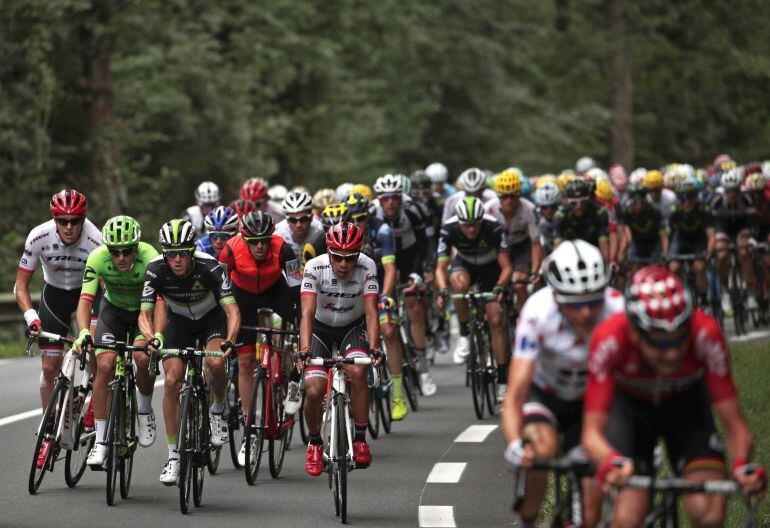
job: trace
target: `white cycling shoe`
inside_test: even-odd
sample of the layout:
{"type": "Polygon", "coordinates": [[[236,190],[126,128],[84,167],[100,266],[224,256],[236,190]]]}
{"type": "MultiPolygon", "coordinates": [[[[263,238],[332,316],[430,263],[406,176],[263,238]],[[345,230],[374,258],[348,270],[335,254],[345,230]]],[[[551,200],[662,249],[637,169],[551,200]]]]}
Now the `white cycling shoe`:
{"type": "Polygon", "coordinates": [[[721,297],[721,306],[724,313],[728,317],[732,316],[733,309],[729,293],[727,292],[722,292],[721,297]]]}
{"type": "Polygon", "coordinates": [[[285,413],[288,415],[294,415],[299,411],[301,404],[301,394],[299,382],[293,381],[288,382],[288,393],[284,405],[285,413]]]}
{"type": "Polygon", "coordinates": [[[759,307],[756,297],[754,293],[749,293],[746,300],[746,308],[749,310],[757,310],[759,307]]]}
{"type": "Polygon", "coordinates": [[[453,356],[453,362],[458,365],[465,363],[465,362],[470,354],[470,342],[469,337],[465,336],[459,336],[454,349],[453,356]]]}
{"type": "Polygon", "coordinates": [[[502,403],[505,397],[507,390],[508,386],[509,385],[500,383],[497,387],[497,403],[502,403]]]}
{"type": "Polygon", "coordinates": [[[156,424],[154,412],[153,410],[148,414],[137,413],[138,423],[138,442],[141,447],[149,447],[154,443],[156,436],[156,424]]]}
{"type": "Polygon", "coordinates": [[[99,468],[103,467],[106,460],[108,450],[108,446],[96,443],[91,450],[88,455],[86,463],[89,467],[95,467],[99,468]]]}
{"type": "Polygon", "coordinates": [[[429,372],[420,374],[420,387],[421,391],[424,396],[431,396],[435,394],[438,389],[429,372]]]}
{"type": "Polygon", "coordinates": [[[210,435],[211,443],[214,447],[219,447],[225,444],[228,439],[228,425],[224,418],[223,413],[215,413],[210,411],[209,413],[211,436],[210,435]]]}
{"type": "Polygon", "coordinates": [[[244,440],[240,449],[237,457],[238,463],[242,467],[246,465],[246,444],[244,440]]]}
{"type": "Polygon", "coordinates": [[[167,486],[172,486],[176,484],[179,476],[180,464],[179,459],[173,459],[169,458],[165,464],[160,475],[160,482],[167,486]]]}

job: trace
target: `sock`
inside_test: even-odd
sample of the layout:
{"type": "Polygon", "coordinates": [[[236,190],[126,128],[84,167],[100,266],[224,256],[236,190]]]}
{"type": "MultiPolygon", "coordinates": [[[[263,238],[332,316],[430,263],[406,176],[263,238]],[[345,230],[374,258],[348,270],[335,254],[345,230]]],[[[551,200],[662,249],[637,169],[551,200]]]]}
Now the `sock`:
{"type": "Polygon", "coordinates": [[[96,435],[96,440],[95,438],[96,443],[104,442],[105,437],[106,433],[107,419],[95,419],[96,435]]]}
{"type": "Polygon", "coordinates": [[[150,414],[152,411],[152,393],[148,395],[144,395],[139,391],[137,391],[138,395],[138,410],[139,414],[150,414]]]}
{"type": "Polygon", "coordinates": [[[367,422],[358,423],[360,422],[355,422],[354,424],[355,430],[354,441],[366,441],[365,437],[368,424],[367,422]]]}
{"type": "Polygon", "coordinates": [[[323,442],[320,433],[320,431],[308,431],[309,440],[309,444],[312,445],[323,445],[323,442]]]}
{"type": "Polygon", "coordinates": [[[464,337],[469,337],[469,332],[468,323],[467,321],[465,322],[460,322],[459,325],[459,329],[460,335],[464,337]]]}
{"type": "Polygon", "coordinates": [[[168,459],[179,459],[179,454],[177,450],[177,435],[166,436],[167,447],[168,449],[168,459]]]}
{"type": "Polygon", "coordinates": [[[498,365],[498,377],[497,382],[500,384],[508,384],[508,376],[510,360],[509,360],[504,363],[498,365]]]}
{"type": "Polygon", "coordinates": [[[518,528],[529,528],[534,526],[533,522],[525,521],[518,512],[514,512],[514,516],[515,524],[518,528]]]}
{"type": "Polygon", "coordinates": [[[398,398],[403,399],[404,395],[403,390],[403,374],[398,374],[396,375],[394,374],[390,376],[392,381],[393,399],[398,398]]]}
{"type": "Polygon", "coordinates": [[[213,413],[218,414],[222,414],[224,410],[224,400],[217,401],[216,397],[215,396],[215,400],[210,406],[210,412],[213,413]]]}
{"type": "Polygon", "coordinates": [[[424,348],[423,349],[415,348],[416,355],[419,361],[419,369],[420,373],[427,373],[429,370],[429,366],[428,361],[426,356],[426,352],[424,348]]]}

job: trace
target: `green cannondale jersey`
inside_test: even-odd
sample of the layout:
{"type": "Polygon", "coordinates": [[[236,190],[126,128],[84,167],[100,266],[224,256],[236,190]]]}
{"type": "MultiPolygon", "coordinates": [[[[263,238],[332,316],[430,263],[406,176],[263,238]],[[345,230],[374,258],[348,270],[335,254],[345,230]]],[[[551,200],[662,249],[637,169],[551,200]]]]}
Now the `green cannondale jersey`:
{"type": "Polygon", "coordinates": [[[135,260],[133,265],[127,272],[119,272],[113,262],[107,247],[102,245],[90,253],[86,263],[80,297],[93,301],[100,281],[103,281],[105,299],[116,307],[129,311],[136,311],[140,309],[140,305],[146,268],[150,261],[159,254],[152,245],[145,242],[139,242],[135,260]]]}

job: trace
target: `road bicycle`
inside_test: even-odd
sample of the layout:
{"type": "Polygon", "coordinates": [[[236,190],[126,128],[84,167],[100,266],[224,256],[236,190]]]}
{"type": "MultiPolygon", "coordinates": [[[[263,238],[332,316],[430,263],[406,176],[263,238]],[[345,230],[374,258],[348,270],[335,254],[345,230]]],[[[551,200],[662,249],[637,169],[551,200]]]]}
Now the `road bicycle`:
{"type": "Polygon", "coordinates": [[[236,355],[234,354],[226,360],[228,363],[228,369],[227,382],[225,392],[225,406],[224,415],[228,425],[228,441],[231,460],[236,470],[242,468],[238,461],[238,453],[241,445],[243,445],[245,421],[243,406],[240,396],[238,385],[238,361],[236,355]]]}
{"type": "MultiPolygon", "coordinates": [[[[36,433],[37,437],[29,475],[28,489],[30,494],[36,494],[47,471],[52,473],[61,453],[65,450],[65,481],[70,488],[76,486],[85,472],[87,456],[95,441],[95,434],[93,423],[86,425],[84,411],[90,406],[92,386],[92,375],[86,354],[82,354],[79,363],[79,370],[83,373],[79,385],[74,383],[76,365],[78,359],[73,349],[64,354],[61,369],[56,379],[53,390],[36,433]]],[[[31,338],[28,347],[28,354],[33,342],[39,337],[63,344],[72,345],[74,339],[46,332],[40,332],[37,338],[31,338]]]]}
{"type": "Polygon", "coordinates": [[[370,394],[370,409],[368,423],[368,430],[372,438],[376,439],[379,437],[380,425],[386,433],[390,433],[392,421],[391,418],[391,403],[392,381],[387,367],[387,363],[384,360],[381,365],[377,367],[371,366],[367,375],[370,394]]]}
{"type": "MultiPolygon", "coordinates": [[[[418,360],[414,344],[411,335],[411,326],[408,312],[405,291],[411,286],[405,285],[397,286],[398,296],[397,304],[398,308],[398,322],[402,343],[403,356],[402,361],[402,374],[404,394],[412,410],[419,411],[419,398],[420,392],[418,360]]],[[[419,298],[419,292],[415,294],[419,298]]]]}

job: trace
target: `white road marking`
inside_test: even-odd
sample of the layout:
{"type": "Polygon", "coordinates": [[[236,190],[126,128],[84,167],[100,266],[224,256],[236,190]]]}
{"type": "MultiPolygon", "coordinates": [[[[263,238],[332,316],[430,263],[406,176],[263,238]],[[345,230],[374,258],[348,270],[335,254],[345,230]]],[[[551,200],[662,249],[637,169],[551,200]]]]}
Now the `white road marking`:
{"type": "Polygon", "coordinates": [[[20,421],[42,415],[43,411],[39,408],[32,410],[28,411],[17,414],[0,419],[0,426],[3,426],[20,421]]]}
{"type": "Polygon", "coordinates": [[[479,443],[484,442],[491,432],[497,429],[498,425],[471,425],[456,438],[453,442],[468,442],[479,443]]]}
{"type": "Polygon", "coordinates": [[[453,513],[453,506],[419,506],[419,526],[422,528],[455,528],[456,526],[453,513]]]}
{"type": "Polygon", "coordinates": [[[433,468],[427,479],[427,483],[458,483],[467,464],[463,462],[461,463],[436,463],[433,468]]]}
{"type": "Polygon", "coordinates": [[[735,336],[728,338],[728,342],[731,343],[751,341],[770,336],[770,331],[766,330],[756,330],[740,336],[735,336]]]}

